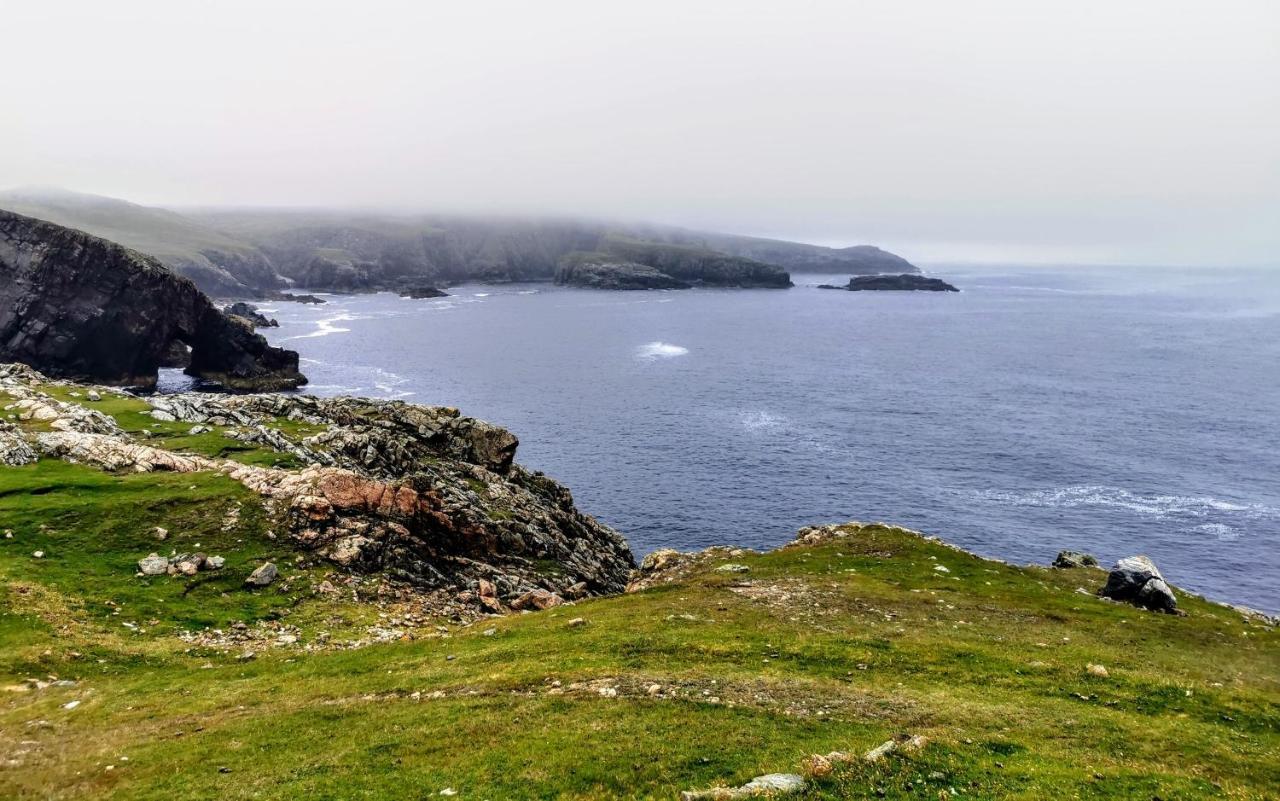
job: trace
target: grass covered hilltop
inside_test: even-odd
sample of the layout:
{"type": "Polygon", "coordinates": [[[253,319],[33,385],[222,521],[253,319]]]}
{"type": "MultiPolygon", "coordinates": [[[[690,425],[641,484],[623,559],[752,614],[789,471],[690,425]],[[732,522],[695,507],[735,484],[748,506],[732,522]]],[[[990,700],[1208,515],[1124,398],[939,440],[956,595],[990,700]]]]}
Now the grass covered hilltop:
{"type": "Polygon", "coordinates": [[[1019,567],[982,559],[900,527],[857,523],[804,530],[794,544],[766,554],[726,549],[652,555],[619,594],[631,556],[606,528],[576,511],[563,487],[510,463],[515,437],[444,410],[381,402],[281,400],[255,396],[147,400],[49,380],[27,369],[0,370],[0,590],[0,799],[675,799],[684,791],[739,786],[764,773],[798,774],[805,786],[794,798],[995,799],[1262,799],[1280,796],[1280,640],[1270,621],[1179,592],[1180,617],[1097,599],[1105,570],[1019,567]]]}

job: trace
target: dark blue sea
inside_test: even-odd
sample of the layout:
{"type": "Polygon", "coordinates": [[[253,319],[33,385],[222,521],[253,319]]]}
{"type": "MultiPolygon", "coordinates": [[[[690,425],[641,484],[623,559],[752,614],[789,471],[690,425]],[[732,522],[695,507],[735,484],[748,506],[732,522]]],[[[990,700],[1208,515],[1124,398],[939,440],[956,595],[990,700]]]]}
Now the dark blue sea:
{"type": "Polygon", "coordinates": [[[316,394],[356,393],[452,406],[512,429],[522,440],[518,460],[568,484],[581,507],[625,533],[639,555],[662,546],[690,549],[722,542],[764,548],[780,545],[805,524],[854,519],[892,521],[1008,561],[1048,563],[1061,548],[1087,550],[1107,562],[1136,552],[1151,555],[1172,582],[1215,598],[1280,611],[1280,270],[965,268],[930,269],[964,289],[960,294],[818,291],[813,285],[842,277],[800,275],[792,290],[706,290],[624,293],[526,285],[452,287],[449,299],[409,300],[392,295],[328,296],[326,305],[269,304],[282,326],[267,333],[272,342],[299,350],[316,394]]]}

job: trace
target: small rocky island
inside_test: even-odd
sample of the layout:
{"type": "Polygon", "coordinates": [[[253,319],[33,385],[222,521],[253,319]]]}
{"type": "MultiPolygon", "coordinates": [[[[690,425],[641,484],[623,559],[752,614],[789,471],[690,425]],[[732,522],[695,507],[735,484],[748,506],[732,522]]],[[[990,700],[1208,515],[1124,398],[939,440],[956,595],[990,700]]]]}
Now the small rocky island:
{"type": "Polygon", "coordinates": [[[847,285],[841,286],[824,284],[817,287],[820,289],[838,289],[852,291],[913,291],[958,292],[958,288],[941,279],[928,277],[916,274],[900,274],[898,275],[878,275],[858,276],[852,277],[847,285]]]}
{"type": "Polygon", "coordinates": [[[450,294],[434,286],[426,285],[417,285],[404,288],[399,291],[399,296],[414,299],[430,299],[448,297],[450,294]]]}

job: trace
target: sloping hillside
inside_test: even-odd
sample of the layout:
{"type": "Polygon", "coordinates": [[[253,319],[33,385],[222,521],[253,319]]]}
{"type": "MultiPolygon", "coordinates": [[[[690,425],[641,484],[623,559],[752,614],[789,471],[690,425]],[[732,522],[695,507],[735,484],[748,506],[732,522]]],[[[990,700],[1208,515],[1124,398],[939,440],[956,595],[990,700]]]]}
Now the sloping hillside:
{"type": "MultiPolygon", "coordinates": [[[[1019,567],[982,559],[910,531],[883,524],[851,524],[804,530],[793,545],[767,554],[723,547],[691,556],[662,551],[645,560],[628,593],[515,614],[476,614],[475,593],[457,595],[458,612],[440,611],[391,576],[347,571],[283,530],[265,498],[222,470],[115,472],[47,456],[0,472],[0,795],[16,799],[294,799],[298,798],[675,799],[681,791],[740,785],[758,774],[790,773],[804,783],[803,799],[1270,799],[1280,782],[1280,636],[1272,623],[1177,591],[1184,616],[1159,614],[1096,597],[1108,574],[1096,568],[1019,567]],[[244,582],[266,560],[280,567],[266,587],[244,582]],[[182,570],[196,552],[224,558],[216,569],[182,570]],[[176,570],[135,576],[149,552],[176,570]]],[[[271,423],[283,439],[249,442],[171,422],[146,423],[144,400],[48,384],[36,388],[61,404],[111,416],[128,436],[145,436],[150,447],[201,458],[219,447],[247,467],[297,470],[290,447],[320,433],[309,423],[284,418],[271,423]]],[[[13,424],[19,437],[40,437],[40,420],[13,424]]],[[[554,580],[558,563],[551,558],[526,565],[554,580]]],[[[487,489],[476,485],[470,505],[484,510],[487,489]]],[[[512,523],[499,506],[490,508],[490,523],[512,523]]]]}
{"type": "Polygon", "coordinates": [[[113,198],[45,188],[22,188],[0,192],[0,208],[81,230],[148,254],[193,280],[203,290],[215,295],[256,294],[253,290],[275,289],[284,283],[265,256],[255,247],[173,211],[140,205],[113,198]]]}

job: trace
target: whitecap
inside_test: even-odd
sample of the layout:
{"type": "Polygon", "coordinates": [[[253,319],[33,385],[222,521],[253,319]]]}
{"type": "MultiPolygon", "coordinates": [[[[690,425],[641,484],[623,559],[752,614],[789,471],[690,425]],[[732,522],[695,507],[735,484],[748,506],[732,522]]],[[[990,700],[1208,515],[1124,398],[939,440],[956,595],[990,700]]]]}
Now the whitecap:
{"type": "Polygon", "coordinates": [[[688,354],[689,350],[685,347],[659,341],[655,341],[639,346],[636,350],[636,357],[643,360],[653,360],[661,358],[673,358],[688,354]]]}
{"type": "Polygon", "coordinates": [[[786,418],[778,415],[774,415],[764,411],[747,411],[740,414],[741,425],[748,431],[755,432],[776,429],[782,427],[786,422],[786,418]]]}
{"type": "Polygon", "coordinates": [[[489,297],[491,293],[474,293],[474,297],[480,298],[489,297]]]}
{"type": "MultiPolygon", "coordinates": [[[[1117,487],[1101,485],[1078,485],[1058,488],[1017,492],[993,490],[977,493],[982,499],[1008,505],[1065,508],[1092,507],[1123,510],[1137,515],[1156,519],[1185,520],[1190,521],[1217,518],[1252,520],[1280,520],[1280,508],[1254,503],[1242,503],[1204,496],[1162,494],[1158,495],[1144,495],[1117,487]]],[[[1203,525],[1208,526],[1225,525],[1216,521],[1203,525]]],[[[1207,533],[1221,534],[1221,530],[1215,528],[1207,533]]]]}
{"type": "Polygon", "coordinates": [[[281,341],[287,341],[327,336],[333,334],[350,332],[350,328],[334,325],[334,323],[362,319],[349,314],[340,314],[332,317],[316,320],[317,329],[307,333],[286,338],[281,341]]]}

